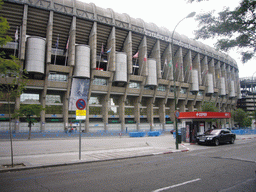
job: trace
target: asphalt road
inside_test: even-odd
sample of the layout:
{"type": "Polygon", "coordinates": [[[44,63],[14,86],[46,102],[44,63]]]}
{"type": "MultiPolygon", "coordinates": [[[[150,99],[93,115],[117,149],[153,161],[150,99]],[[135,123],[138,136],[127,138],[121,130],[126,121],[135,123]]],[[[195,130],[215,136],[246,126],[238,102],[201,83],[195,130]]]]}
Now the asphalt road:
{"type": "Polygon", "coordinates": [[[1,191],[83,191],[112,191],[180,191],[198,192],[205,191],[209,192],[213,191],[230,192],[237,191],[256,192],[256,140],[244,141],[240,140],[233,145],[208,146],[201,150],[188,152],[137,158],[123,160],[109,161],[68,166],[20,171],[16,172],[0,173],[0,187],[1,191]]]}

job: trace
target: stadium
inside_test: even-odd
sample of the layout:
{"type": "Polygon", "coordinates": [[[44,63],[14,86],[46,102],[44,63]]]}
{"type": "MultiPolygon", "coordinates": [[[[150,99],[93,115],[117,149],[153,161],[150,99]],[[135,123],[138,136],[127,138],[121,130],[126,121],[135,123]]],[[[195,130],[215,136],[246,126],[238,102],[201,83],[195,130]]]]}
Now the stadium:
{"type": "MultiPolygon", "coordinates": [[[[120,14],[110,9],[103,9],[92,3],[85,3],[73,0],[5,0],[1,10],[1,16],[6,18],[10,26],[8,33],[14,40],[1,48],[7,54],[15,54],[20,60],[23,66],[27,70],[29,79],[25,91],[21,96],[11,103],[12,112],[22,105],[31,104],[41,104],[45,109],[33,127],[33,131],[65,131],[77,125],[76,109],[86,109],[86,119],[82,124],[82,129],[86,132],[109,131],[138,131],[161,130],[166,131],[172,129],[175,116],[173,112],[177,109],[181,112],[193,112],[200,111],[203,103],[209,101],[215,103],[220,112],[232,112],[236,107],[237,100],[240,95],[239,70],[235,60],[229,56],[199,42],[177,33],[173,33],[165,28],[161,28],[152,23],[147,23],[140,19],[135,19],[126,14],[120,14]],[[79,104],[78,100],[86,102],[79,104]],[[175,98],[177,105],[175,110],[175,98]]],[[[0,103],[0,131],[8,131],[8,120],[7,101],[1,98],[0,103]]],[[[21,117],[13,121],[14,131],[19,132],[24,132],[28,130],[25,118],[21,117]]],[[[222,127],[232,127],[232,119],[221,119],[222,127]]],[[[179,127],[184,127],[189,120],[179,120],[179,127]]],[[[194,125],[198,127],[203,123],[199,120],[194,125]]],[[[205,122],[204,127],[209,126],[205,122]]],[[[1,79],[1,84],[5,83],[1,79]]]]}

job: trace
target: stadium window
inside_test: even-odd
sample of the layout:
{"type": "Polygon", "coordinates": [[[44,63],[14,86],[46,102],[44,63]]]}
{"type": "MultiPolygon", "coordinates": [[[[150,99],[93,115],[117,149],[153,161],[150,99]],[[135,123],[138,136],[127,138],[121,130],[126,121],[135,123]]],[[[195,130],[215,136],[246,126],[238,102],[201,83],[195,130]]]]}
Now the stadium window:
{"type": "Polygon", "coordinates": [[[166,91],[166,87],[163,85],[159,85],[157,88],[158,91],[164,91],[162,92],[166,91]]]}
{"type": "Polygon", "coordinates": [[[133,81],[129,82],[129,88],[141,89],[140,88],[140,83],[136,82],[131,82],[133,81]]]}
{"type": "Polygon", "coordinates": [[[107,85],[107,79],[105,78],[101,78],[95,77],[92,83],[94,85],[105,85],[103,86],[107,85]]]}

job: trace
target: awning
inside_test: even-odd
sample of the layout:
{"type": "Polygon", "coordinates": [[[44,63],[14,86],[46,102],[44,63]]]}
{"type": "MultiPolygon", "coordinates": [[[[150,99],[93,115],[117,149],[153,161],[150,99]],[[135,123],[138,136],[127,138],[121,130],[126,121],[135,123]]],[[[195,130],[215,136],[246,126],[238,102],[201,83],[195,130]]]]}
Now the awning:
{"type": "Polygon", "coordinates": [[[229,112],[180,112],[179,115],[178,119],[226,119],[231,118],[231,113],[229,112]]]}

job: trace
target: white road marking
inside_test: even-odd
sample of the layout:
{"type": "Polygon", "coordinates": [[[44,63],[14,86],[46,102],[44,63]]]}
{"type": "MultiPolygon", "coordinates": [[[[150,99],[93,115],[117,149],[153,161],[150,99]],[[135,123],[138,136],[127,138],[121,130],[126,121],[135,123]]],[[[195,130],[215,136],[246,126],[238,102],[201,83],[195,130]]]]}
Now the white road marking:
{"type": "Polygon", "coordinates": [[[188,184],[194,182],[202,180],[200,179],[202,178],[198,178],[193,180],[188,181],[178,184],[166,187],[155,190],[152,192],[158,192],[166,190],[177,187],[188,184]]]}

